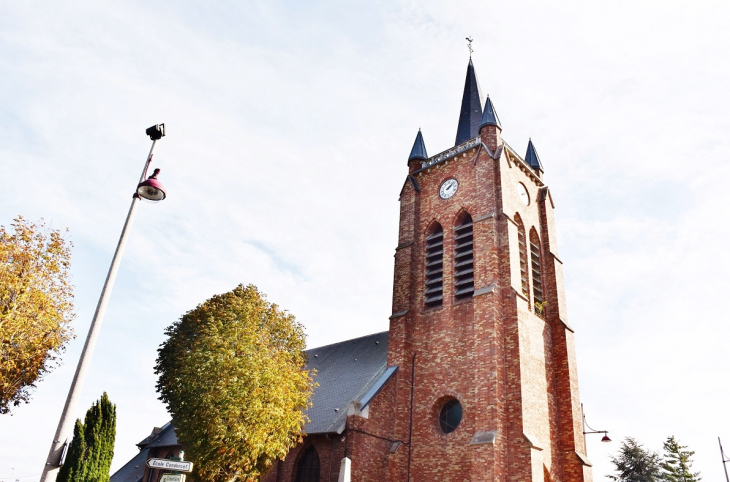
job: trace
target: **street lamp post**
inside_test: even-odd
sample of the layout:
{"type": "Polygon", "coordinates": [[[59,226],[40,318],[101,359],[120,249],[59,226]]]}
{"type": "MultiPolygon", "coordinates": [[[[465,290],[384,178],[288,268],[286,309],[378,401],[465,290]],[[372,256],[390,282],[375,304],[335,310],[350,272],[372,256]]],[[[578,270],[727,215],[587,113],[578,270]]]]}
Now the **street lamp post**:
{"type": "Polygon", "coordinates": [[[147,173],[155,151],[156,142],[165,135],[164,123],[147,128],[146,133],[153,142],[138,184],[105,282],[99,300],[65,404],[41,477],[41,482],[51,482],[55,481],[58,470],[63,464],[68,447],[75,419],[74,415],[76,407],[90,363],[110,296],[128,237],[128,233],[135,216],[137,206],[142,198],[155,202],[164,199],[166,195],[165,189],[157,179],[159,169],[155,169],[153,175],[146,179],[147,173]]]}
{"type": "Polygon", "coordinates": [[[587,453],[586,434],[597,434],[602,433],[604,435],[601,440],[604,444],[612,441],[608,436],[608,431],[597,431],[593,430],[590,426],[588,426],[585,419],[585,415],[583,409],[583,405],[581,402],[581,410],[583,427],[583,431],[584,445],[585,454],[587,457],[587,453]],[[586,427],[590,429],[590,431],[586,431],[586,427]]]}

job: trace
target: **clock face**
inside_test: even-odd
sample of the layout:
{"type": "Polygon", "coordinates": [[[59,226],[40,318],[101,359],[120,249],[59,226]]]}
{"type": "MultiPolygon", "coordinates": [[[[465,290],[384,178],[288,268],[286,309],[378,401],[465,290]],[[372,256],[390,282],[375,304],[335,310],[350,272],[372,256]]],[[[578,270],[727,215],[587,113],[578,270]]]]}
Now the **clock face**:
{"type": "Polygon", "coordinates": [[[516,187],[518,196],[524,205],[529,205],[530,201],[529,193],[528,192],[526,188],[522,183],[518,183],[516,187]]]}
{"type": "Polygon", "coordinates": [[[458,188],[458,181],[452,178],[443,182],[439,190],[439,194],[442,199],[448,199],[452,197],[456,192],[458,188]]]}

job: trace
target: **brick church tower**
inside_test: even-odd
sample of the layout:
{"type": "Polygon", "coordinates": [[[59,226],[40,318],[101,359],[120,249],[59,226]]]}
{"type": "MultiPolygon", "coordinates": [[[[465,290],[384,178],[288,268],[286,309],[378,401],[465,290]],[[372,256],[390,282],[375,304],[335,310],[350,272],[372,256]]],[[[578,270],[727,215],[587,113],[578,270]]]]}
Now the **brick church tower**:
{"type": "Polygon", "coordinates": [[[423,136],[419,130],[408,163],[408,174],[400,194],[400,225],[395,260],[392,315],[389,334],[388,367],[399,367],[371,401],[367,417],[348,417],[348,453],[352,460],[353,480],[424,481],[592,481],[583,441],[573,330],[568,326],[562,269],[557,249],[552,194],[543,180],[543,168],[531,139],[524,159],[502,140],[502,126],[489,96],[483,106],[473,62],[469,60],[455,146],[433,157],[427,156],[423,136]],[[382,453],[387,442],[391,442],[386,458],[382,453]]]}

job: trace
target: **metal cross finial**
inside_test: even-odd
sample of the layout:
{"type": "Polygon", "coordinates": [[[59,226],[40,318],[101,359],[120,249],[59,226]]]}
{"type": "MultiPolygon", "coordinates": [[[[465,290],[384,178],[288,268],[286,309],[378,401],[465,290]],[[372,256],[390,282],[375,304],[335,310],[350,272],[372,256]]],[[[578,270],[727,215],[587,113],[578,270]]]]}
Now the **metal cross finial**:
{"type": "Polygon", "coordinates": [[[473,51],[472,45],[473,39],[472,37],[466,37],[466,39],[468,42],[468,47],[470,54],[470,58],[471,58],[473,51]]]}

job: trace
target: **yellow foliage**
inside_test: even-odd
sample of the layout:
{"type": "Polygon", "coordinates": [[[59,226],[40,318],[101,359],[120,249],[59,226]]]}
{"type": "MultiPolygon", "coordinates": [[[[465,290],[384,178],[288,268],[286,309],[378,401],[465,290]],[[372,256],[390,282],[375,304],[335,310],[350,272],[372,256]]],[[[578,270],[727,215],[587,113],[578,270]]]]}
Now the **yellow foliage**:
{"type": "Polygon", "coordinates": [[[240,285],[231,292],[215,296],[188,313],[167,329],[168,340],[159,349],[156,372],[159,376],[157,389],[172,415],[178,439],[185,449],[186,457],[195,462],[195,477],[204,482],[231,481],[258,481],[276,459],[283,459],[291,447],[300,441],[305,420],[303,410],[308,406],[314,383],[309,372],[305,368],[305,336],[302,327],[291,314],[266,301],[264,296],[252,285],[240,285]]]}
{"type": "Polygon", "coordinates": [[[0,226],[0,413],[8,413],[12,407],[28,401],[35,384],[58,364],[60,353],[65,349],[65,345],[72,337],[70,322],[74,319],[72,286],[69,282],[70,254],[71,243],[66,241],[59,231],[47,229],[44,222],[33,223],[18,216],[12,224],[13,232],[8,232],[4,226],[0,226]]]}

